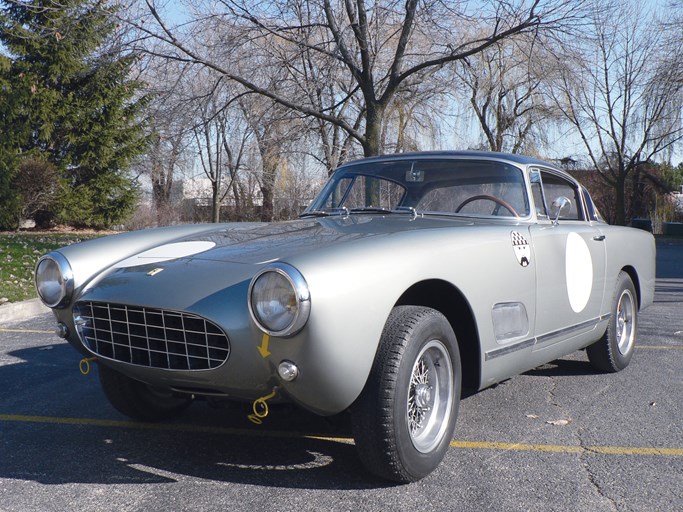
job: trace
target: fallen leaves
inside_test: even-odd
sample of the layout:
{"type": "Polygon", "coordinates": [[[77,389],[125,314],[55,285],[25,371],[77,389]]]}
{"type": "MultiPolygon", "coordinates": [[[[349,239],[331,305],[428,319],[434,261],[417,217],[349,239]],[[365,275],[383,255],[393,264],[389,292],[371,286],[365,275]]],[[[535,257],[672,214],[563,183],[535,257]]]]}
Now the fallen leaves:
{"type": "Polygon", "coordinates": [[[564,419],[560,419],[556,420],[552,420],[546,421],[546,424],[549,424],[555,426],[565,426],[572,422],[570,421],[572,420],[564,419]]]}
{"type": "MultiPolygon", "coordinates": [[[[557,426],[565,426],[571,423],[571,419],[558,419],[554,420],[546,420],[545,423],[550,425],[557,426]]],[[[533,419],[539,419],[539,416],[535,414],[525,414],[526,418],[533,419]]]]}

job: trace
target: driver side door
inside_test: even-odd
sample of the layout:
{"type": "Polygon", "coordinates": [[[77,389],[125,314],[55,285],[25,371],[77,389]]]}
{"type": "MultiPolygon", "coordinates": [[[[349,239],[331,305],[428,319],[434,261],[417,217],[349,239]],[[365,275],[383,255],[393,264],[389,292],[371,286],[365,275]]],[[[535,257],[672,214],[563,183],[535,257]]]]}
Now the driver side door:
{"type": "Polygon", "coordinates": [[[605,238],[597,223],[588,220],[579,185],[550,170],[534,169],[531,173],[532,188],[538,221],[530,230],[537,272],[536,287],[535,343],[534,351],[545,350],[567,340],[574,348],[580,348],[589,340],[594,339],[594,332],[605,319],[602,315],[605,289],[605,263],[606,259],[605,238]],[[552,203],[559,197],[567,197],[571,204],[558,213],[552,203]]]}

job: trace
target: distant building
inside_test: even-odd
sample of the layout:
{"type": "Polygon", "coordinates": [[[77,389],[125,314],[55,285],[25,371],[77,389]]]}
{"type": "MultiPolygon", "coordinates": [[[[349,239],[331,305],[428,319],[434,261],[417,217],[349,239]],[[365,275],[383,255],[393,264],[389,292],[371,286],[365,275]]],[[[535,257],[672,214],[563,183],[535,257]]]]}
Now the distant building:
{"type": "MultiPolygon", "coordinates": [[[[212,191],[212,182],[207,178],[197,178],[174,182],[171,194],[172,200],[176,203],[182,203],[186,208],[201,207],[210,207],[212,203],[213,192],[212,191]]],[[[251,202],[254,206],[261,206],[263,201],[260,190],[256,189],[252,195],[251,202]]],[[[229,193],[222,202],[222,206],[235,206],[234,198],[229,193]]]]}
{"type": "MultiPolygon", "coordinates": [[[[171,192],[171,203],[177,208],[182,220],[186,222],[205,222],[211,219],[212,211],[212,183],[208,178],[174,181],[171,192]]],[[[251,183],[250,191],[241,189],[242,196],[239,206],[236,202],[234,197],[230,192],[221,203],[220,219],[224,221],[245,220],[258,220],[263,203],[263,196],[261,191],[255,183],[251,183]]],[[[306,190],[300,195],[287,191],[276,189],[273,199],[273,213],[276,220],[290,219],[298,216],[308,205],[312,199],[313,195],[310,190],[306,190]]]]}

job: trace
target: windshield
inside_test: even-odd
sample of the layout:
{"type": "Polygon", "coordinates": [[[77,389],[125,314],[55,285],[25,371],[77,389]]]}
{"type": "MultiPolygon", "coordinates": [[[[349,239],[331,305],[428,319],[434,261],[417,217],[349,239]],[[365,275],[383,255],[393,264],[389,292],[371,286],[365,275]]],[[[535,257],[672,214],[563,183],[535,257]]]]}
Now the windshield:
{"type": "Polygon", "coordinates": [[[423,160],[402,160],[382,162],[371,162],[340,168],[334,175],[303,215],[362,212],[416,211],[421,213],[478,216],[524,217],[529,215],[529,205],[521,169],[505,163],[494,161],[445,159],[427,159],[423,160]]]}

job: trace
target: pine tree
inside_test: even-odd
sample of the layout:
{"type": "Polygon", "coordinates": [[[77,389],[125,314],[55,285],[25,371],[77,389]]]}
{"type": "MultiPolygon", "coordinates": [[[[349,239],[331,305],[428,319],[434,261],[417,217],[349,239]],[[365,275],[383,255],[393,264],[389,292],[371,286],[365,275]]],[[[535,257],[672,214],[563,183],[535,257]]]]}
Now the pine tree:
{"type": "Polygon", "coordinates": [[[137,188],[128,173],[132,161],[144,151],[147,141],[139,118],[146,101],[140,94],[142,84],[130,78],[136,55],[122,52],[115,19],[99,0],[0,0],[0,41],[6,49],[11,62],[8,70],[0,71],[0,87],[3,81],[7,82],[9,115],[0,116],[2,134],[11,133],[9,140],[13,142],[14,158],[40,155],[61,170],[64,192],[55,210],[57,220],[75,225],[105,227],[122,220],[134,207],[137,197],[137,188]]]}
{"type": "Polygon", "coordinates": [[[13,125],[12,93],[11,84],[6,78],[11,67],[11,61],[4,56],[0,55],[0,124],[1,128],[0,145],[0,229],[13,229],[17,227],[19,222],[19,199],[12,186],[15,174],[16,156],[16,144],[13,137],[15,133],[5,128],[13,125]]]}

